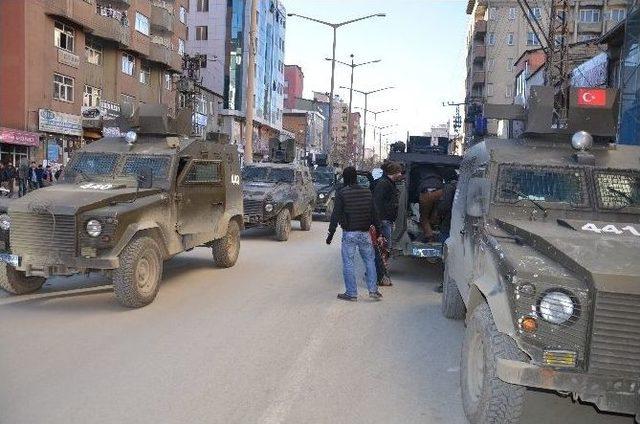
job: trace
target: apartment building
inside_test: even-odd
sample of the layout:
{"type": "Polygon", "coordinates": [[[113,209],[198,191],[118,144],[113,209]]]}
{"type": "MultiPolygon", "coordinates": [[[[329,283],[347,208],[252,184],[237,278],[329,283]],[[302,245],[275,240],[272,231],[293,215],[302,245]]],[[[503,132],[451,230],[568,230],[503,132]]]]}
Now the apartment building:
{"type": "Polygon", "coordinates": [[[0,3],[0,126],[1,161],[15,163],[24,158],[63,164],[73,149],[101,136],[104,131],[110,129],[109,119],[119,115],[123,102],[135,106],[141,103],[162,102],[175,112],[176,98],[172,75],[181,71],[186,38],[187,0],[31,0],[5,0],[0,3]]]}
{"type": "Polygon", "coordinates": [[[296,65],[285,65],[284,77],[285,81],[284,108],[289,109],[294,109],[296,104],[297,99],[302,97],[304,84],[304,74],[300,66],[296,65]]]}
{"type": "MultiPolygon", "coordinates": [[[[531,28],[517,0],[468,0],[466,12],[471,16],[467,40],[468,51],[467,58],[466,98],[469,104],[466,111],[467,121],[465,133],[469,132],[476,119],[481,116],[483,104],[513,104],[515,92],[516,60],[526,51],[541,48],[541,42],[531,28]]],[[[567,11],[561,11],[567,16],[568,28],[565,40],[568,44],[583,44],[573,48],[572,59],[576,61],[587,59],[594,47],[590,48],[584,44],[599,37],[625,18],[628,0],[569,0],[567,11]]],[[[548,31],[551,0],[529,1],[532,8],[529,17],[540,22],[546,34],[548,31]]],[[[489,134],[495,134],[498,127],[496,122],[489,122],[488,129],[489,134]]]]}

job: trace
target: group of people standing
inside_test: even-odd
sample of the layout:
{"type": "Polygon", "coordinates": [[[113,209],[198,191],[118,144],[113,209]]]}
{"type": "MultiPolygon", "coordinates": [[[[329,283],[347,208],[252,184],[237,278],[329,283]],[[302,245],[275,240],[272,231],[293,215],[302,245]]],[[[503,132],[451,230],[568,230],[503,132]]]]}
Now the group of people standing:
{"type": "Polygon", "coordinates": [[[19,164],[17,168],[11,163],[4,163],[0,162],[0,185],[8,196],[13,196],[17,185],[18,195],[20,198],[30,191],[44,187],[53,184],[60,176],[62,172],[62,167],[54,172],[50,165],[44,166],[33,161],[29,163],[25,158],[19,164]]]}

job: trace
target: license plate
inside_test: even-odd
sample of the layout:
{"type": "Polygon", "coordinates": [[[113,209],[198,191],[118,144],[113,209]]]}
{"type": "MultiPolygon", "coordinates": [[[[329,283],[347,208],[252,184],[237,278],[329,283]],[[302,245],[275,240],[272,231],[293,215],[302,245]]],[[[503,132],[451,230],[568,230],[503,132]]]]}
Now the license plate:
{"type": "Polygon", "coordinates": [[[2,262],[14,266],[12,267],[16,267],[18,266],[20,261],[20,257],[16,255],[5,253],[0,253],[0,262],[2,262]]]}
{"type": "Polygon", "coordinates": [[[412,251],[412,256],[416,257],[429,258],[442,258],[442,245],[438,243],[439,244],[425,245],[417,246],[413,246],[412,251]]]}

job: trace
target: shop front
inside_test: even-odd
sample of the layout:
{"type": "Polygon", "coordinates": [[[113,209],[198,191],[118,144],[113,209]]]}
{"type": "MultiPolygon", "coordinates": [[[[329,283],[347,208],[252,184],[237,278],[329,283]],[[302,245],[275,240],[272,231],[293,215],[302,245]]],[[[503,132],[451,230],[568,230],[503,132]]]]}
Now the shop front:
{"type": "Polygon", "coordinates": [[[45,162],[54,167],[66,164],[73,151],[82,147],[84,143],[82,137],[83,132],[82,119],[80,115],[67,114],[46,109],[39,109],[39,129],[43,134],[44,142],[40,153],[36,159],[40,162],[45,162]]]}
{"type": "Polygon", "coordinates": [[[29,160],[32,156],[32,150],[37,149],[40,145],[40,138],[38,133],[13,129],[10,128],[0,127],[0,161],[4,164],[10,164],[17,166],[21,160],[29,160]]]}

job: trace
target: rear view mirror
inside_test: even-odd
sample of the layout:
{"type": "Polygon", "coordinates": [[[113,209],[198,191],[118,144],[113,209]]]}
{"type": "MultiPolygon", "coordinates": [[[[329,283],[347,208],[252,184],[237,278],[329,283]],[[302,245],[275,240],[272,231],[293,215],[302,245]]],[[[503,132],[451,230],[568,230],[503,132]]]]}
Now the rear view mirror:
{"type": "Polygon", "coordinates": [[[152,188],[153,184],[153,170],[149,167],[143,167],[138,170],[137,175],[137,185],[138,189],[148,189],[152,188]]]}
{"type": "Polygon", "coordinates": [[[490,193],[490,184],[487,178],[473,177],[469,180],[466,199],[466,215],[473,217],[482,217],[488,212],[490,193]]]}

